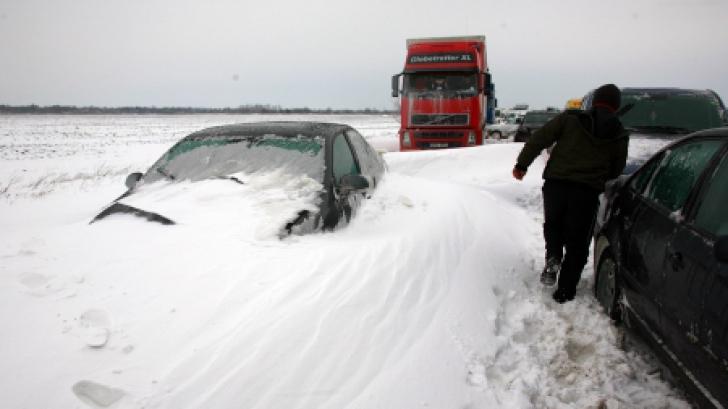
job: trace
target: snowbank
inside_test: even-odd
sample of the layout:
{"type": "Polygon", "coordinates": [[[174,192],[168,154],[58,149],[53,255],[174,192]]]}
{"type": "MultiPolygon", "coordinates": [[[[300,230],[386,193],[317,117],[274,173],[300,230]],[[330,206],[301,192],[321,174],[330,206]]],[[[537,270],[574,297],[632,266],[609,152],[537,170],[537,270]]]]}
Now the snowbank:
{"type": "MultiPolygon", "coordinates": [[[[139,138],[146,118],[111,124],[136,142],[105,146],[100,154],[88,155],[73,142],[65,145],[69,155],[30,159],[9,155],[2,182],[13,176],[29,182],[22,169],[37,176],[62,168],[71,175],[89,165],[89,156],[117,171],[87,180],[56,184],[39,196],[31,183],[15,183],[0,202],[0,363],[0,400],[4,407],[225,408],[401,408],[420,407],[679,408],[688,406],[658,375],[649,355],[621,348],[622,338],[599,310],[590,293],[591,270],[587,271],[574,303],[556,305],[538,283],[542,249],[540,233],[540,174],[544,163],[538,159],[522,184],[511,180],[510,170],[521,144],[496,144],[476,148],[418,153],[387,153],[390,173],[347,228],[332,232],[278,240],[271,234],[251,234],[251,224],[265,226],[280,209],[281,201],[265,194],[248,204],[258,210],[230,205],[241,186],[224,180],[205,182],[193,194],[193,208],[175,208],[189,221],[171,227],[121,215],[88,226],[88,221],[123,189],[124,170],[150,164],[172,140],[139,138]]],[[[356,118],[360,130],[371,140],[387,138],[390,145],[396,128],[387,117],[356,118]]],[[[166,118],[169,129],[191,128],[188,117],[178,123],[166,118]]],[[[107,138],[101,134],[88,142],[96,146],[107,138]]],[[[331,122],[347,122],[350,117],[331,117],[331,122]]],[[[184,192],[176,190],[169,195],[183,199],[184,192]]]]}

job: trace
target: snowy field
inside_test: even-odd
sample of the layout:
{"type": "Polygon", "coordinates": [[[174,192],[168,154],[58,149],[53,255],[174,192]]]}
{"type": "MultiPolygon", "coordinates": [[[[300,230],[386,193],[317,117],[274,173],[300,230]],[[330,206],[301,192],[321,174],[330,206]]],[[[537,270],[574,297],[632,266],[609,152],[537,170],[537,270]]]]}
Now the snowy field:
{"type": "MultiPolygon", "coordinates": [[[[476,148],[412,153],[396,152],[398,119],[388,116],[258,116],[191,115],[185,116],[0,116],[0,395],[1,408],[439,408],[690,408],[679,392],[663,381],[657,363],[612,326],[592,297],[593,273],[588,265],[574,302],[559,306],[537,282],[542,260],[540,176],[545,161],[538,159],[523,182],[515,182],[509,174],[522,144],[495,143],[476,148]],[[201,128],[229,123],[284,119],[350,123],[375,146],[385,150],[390,173],[349,226],[333,232],[284,239],[249,234],[250,224],[266,219],[245,214],[227,201],[214,200],[216,186],[206,183],[198,215],[177,226],[161,226],[121,215],[89,226],[88,221],[123,190],[126,174],[145,169],[179,138],[201,128]]],[[[632,140],[631,155],[640,157],[663,143],[649,140],[632,140]]],[[[262,214],[276,211],[273,196],[259,199],[262,214]]],[[[223,197],[236,199],[228,183],[223,197]]]]}

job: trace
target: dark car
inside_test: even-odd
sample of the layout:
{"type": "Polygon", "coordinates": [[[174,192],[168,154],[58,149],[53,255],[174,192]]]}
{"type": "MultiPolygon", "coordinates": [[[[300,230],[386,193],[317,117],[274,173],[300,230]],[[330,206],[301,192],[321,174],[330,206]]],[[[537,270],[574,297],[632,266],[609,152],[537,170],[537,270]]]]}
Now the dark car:
{"type": "MultiPolygon", "coordinates": [[[[711,90],[704,90],[673,88],[622,88],[621,106],[618,114],[623,125],[630,132],[633,137],[643,137],[664,139],[666,145],[670,141],[696,131],[728,125],[728,114],[722,101],[718,94],[711,90]]],[[[638,168],[648,157],[630,157],[624,173],[629,174],[638,168]]],[[[592,105],[594,91],[590,91],[582,100],[582,110],[589,110],[592,105]]]]}
{"type": "Polygon", "coordinates": [[[728,408],[728,127],[694,133],[668,145],[650,158],[633,175],[624,175],[609,183],[599,211],[594,240],[595,296],[612,319],[621,320],[645,335],[668,365],[677,372],[704,407],[728,408]]]}
{"type": "MultiPolygon", "coordinates": [[[[634,134],[641,134],[657,136],[682,135],[701,130],[723,126],[727,123],[728,119],[724,104],[718,94],[711,90],[703,90],[672,88],[622,88],[621,104],[619,112],[620,120],[625,127],[634,134]]],[[[593,99],[593,90],[582,99],[582,110],[590,110],[593,99]]]]}
{"type": "Polygon", "coordinates": [[[127,191],[93,219],[92,223],[114,214],[124,213],[139,216],[151,221],[172,225],[177,222],[166,215],[130,205],[138,191],[181,181],[197,181],[213,179],[228,179],[231,183],[246,184],[246,178],[273,171],[292,177],[305,176],[321,186],[315,205],[316,210],[301,209],[281,226],[280,237],[291,233],[333,228],[344,222],[348,222],[361,200],[375,188],[385,173],[385,164],[381,157],[357,131],[347,125],[305,122],[258,122],[212,127],[188,135],[174,145],[144,173],[133,173],[126,179],[127,191]]]}
{"type": "Polygon", "coordinates": [[[550,109],[548,110],[536,110],[528,111],[523,117],[515,134],[514,139],[515,142],[524,142],[528,140],[533,132],[539,129],[550,120],[557,116],[561,111],[554,109],[550,109]]]}

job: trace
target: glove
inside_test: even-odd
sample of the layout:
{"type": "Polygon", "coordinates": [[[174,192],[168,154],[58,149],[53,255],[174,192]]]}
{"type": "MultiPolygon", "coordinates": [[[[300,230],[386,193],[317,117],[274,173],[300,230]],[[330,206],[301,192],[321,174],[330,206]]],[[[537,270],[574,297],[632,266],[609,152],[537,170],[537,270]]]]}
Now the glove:
{"type": "Polygon", "coordinates": [[[526,173],[526,172],[522,170],[517,167],[514,167],[512,171],[512,174],[514,178],[520,181],[521,180],[522,180],[526,173]]]}

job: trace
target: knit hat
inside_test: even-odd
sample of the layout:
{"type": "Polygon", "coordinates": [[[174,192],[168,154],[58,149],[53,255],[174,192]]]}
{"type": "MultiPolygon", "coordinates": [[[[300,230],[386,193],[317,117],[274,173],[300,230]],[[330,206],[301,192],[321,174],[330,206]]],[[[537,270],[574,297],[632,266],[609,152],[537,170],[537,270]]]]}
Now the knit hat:
{"type": "Polygon", "coordinates": [[[592,106],[605,106],[609,108],[613,111],[617,111],[619,109],[621,100],[621,93],[618,87],[613,84],[605,84],[596,89],[594,93],[593,99],[592,106]]]}

